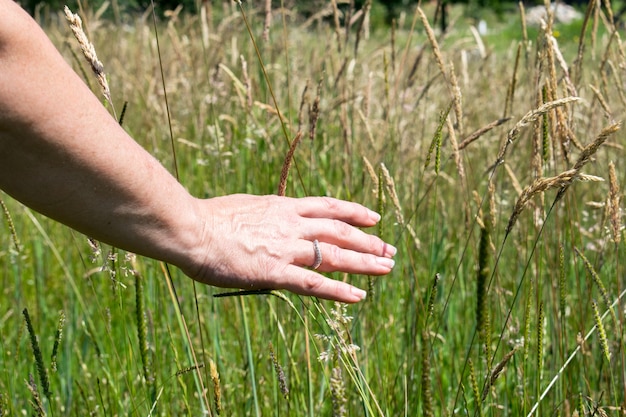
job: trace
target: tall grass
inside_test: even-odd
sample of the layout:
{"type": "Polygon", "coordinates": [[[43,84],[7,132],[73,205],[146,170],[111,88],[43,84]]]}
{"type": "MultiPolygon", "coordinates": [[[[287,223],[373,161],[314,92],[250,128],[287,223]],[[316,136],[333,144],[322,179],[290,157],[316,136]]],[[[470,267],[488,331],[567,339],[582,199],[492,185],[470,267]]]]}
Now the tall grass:
{"type": "MultiPolygon", "coordinates": [[[[369,27],[355,11],[349,28],[333,1],[326,21],[321,13],[308,22],[286,9],[251,8],[252,3],[213,5],[209,2],[196,17],[174,10],[158,23],[159,51],[150,15],[124,17],[118,27],[86,9],[82,22],[106,71],[112,108],[126,107],[123,126],[167,167],[177,166],[180,180],[195,196],[208,197],[237,192],[273,194],[278,188],[288,196],[326,195],[353,200],[378,209],[384,217],[376,232],[399,248],[395,270],[386,278],[332,275],[371,289],[368,301],[350,307],[279,293],[214,298],[223,290],[193,284],[178,271],[141,257],[130,265],[120,252],[115,263],[96,255],[86,238],[29,211],[8,197],[4,198],[5,232],[0,238],[1,297],[0,306],[0,414],[43,413],[50,415],[383,415],[528,415],[619,414],[626,404],[623,326],[624,319],[620,184],[625,184],[623,134],[619,126],[626,107],[623,78],[626,61],[619,33],[604,6],[591,1],[585,22],[566,28],[548,20],[544,28],[532,28],[519,16],[509,16],[515,24],[493,23],[484,37],[470,27],[457,7],[451,8],[452,26],[444,35],[433,29],[433,10],[417,8],[396,22],[393,30],[369,27]],[[49,394],[33,400],[36,367],[22,315],[28,308],[45,367],[55,358],[56,372],[48,372],[49,394]],[[63,337],[56,336],[60,311],[64,311],[63,337]],[[578,40],[556,36],[567,30],[579,34],[578,40]],[[161,70],[170,106],[165,105],[161,70]]],[[[42,22],[62,52],[80,71],[79,48],[60,18],[42,22]]]]}

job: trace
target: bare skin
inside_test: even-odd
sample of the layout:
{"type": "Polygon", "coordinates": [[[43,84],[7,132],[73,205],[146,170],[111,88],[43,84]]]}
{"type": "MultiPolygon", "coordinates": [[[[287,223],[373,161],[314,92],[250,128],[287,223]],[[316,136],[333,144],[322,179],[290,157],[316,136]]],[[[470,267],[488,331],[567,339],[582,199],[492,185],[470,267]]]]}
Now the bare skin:
{"type": "Polygon", "coordinates": [[[360,274],[381,275],[391,272],[396,249],[357,228],[374,226],[379,220],[379,215],[358,204],[329,198],[313,197],[298,199],[274,196],[232,195],[209,199],[198,199],[189,194],[163,166],[132,139],[118,124],[63,59],[37,24],[13,0],[0,0],[0,101],[0,188],[28,206],[87,235],[125,250],[173,264],[197,281],[214,286],[248,289],[285,289],[299,294],[346,302],[357,302],[365,298],[365,292],[347,283],[330,279],[308,268],[316,260],[312,241],[318,239],[323,257],[320,272],[341,271],[360,274]]]}

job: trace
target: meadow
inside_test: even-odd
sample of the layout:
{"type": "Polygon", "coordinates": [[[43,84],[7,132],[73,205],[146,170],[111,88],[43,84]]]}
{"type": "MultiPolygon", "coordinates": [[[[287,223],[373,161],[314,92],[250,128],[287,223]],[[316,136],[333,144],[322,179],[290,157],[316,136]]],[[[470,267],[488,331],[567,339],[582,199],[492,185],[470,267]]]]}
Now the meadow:
{"type": "MultiPolygon", "coordinates": [[[[35,213],[4,195],[0,249],[0,415],[98,416],[215,415],[236,416],[619,416],[626,410],[626,359],[624,349],[624,253],[621,200],[625,177],[623,119],[626,108],[626,61],[619,28],[606,2],[591,1],[584,19],[568,25],[547,21],[544,27],[527,26],[522,8],[501,19],[488,15],[488,32],[481,35],[459,6],[450,8],[450,29],[443,35],[433,23],[434,9],[429,3],[402,14],[390,27],[352,12],[342,17],[331,4],[308,19],[286,9],[273,9],[271,19],[251,2],[206,3],[198,16],[171,10],[155,23],[151,14],[104,19],[101,10],[81,9],[85,30],[104,66],[112,97],[104,103],[135,139],[167,166],[194,195],[207,198],[230,193],[276,194],[287,153],[298,137],[285,190],[287,196],[326,195],[363,203],[384,215],[374,232],[398,247],[394,272],[384,277],[333,275],[369,290],[367,300],[350,306],[283,293],[217,296],[228,291],[196,284],[174,268],[103,245],[35,213]]],[[[61,12],[44,10],[37,16],[55,44],[99,96],[103,94],[61,12]]]]}

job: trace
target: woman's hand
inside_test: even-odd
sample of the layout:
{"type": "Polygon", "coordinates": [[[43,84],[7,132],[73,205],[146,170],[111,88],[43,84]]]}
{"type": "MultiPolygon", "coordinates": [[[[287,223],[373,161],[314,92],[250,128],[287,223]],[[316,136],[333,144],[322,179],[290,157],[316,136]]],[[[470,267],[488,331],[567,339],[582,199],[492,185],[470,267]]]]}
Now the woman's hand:
{"type": "Polygon", "coordinates": [[[196,280],[212,285],[250,289],[286,289],[297,293],[348,302],[357,302],[365,296],[364,292],[345,283],[326,278],[309,268],[321,257],[320,272],[340,271],[376,275],[388,273],[393,266],[394,248],[356,228],[376,225],[379,216],[360,205],[327,198],[294,199],[272,196],[235,195],[204,200],[194,198],[149,154],[123,130],[58,53],[37,24],[12,0],[0,0],[2,23],[0,27],[0,80],[9,80],[0,84],[0,188],[32,208],[89,236],[122,249],[177,265],[196,280]],[[319,241],[319,255],[315,251],[314,241],[319,241]]]}
{"type": "Polygon", "coordinates": [[[322,261],[317,271],[328,272],[340,271],[357,274],[380,275],[389,273],[395,264],[391,257],[395,255],[396,249],[375,236],[370,235],[356,228],[374,226],[380,219],[379,215],[358,204],[325,197],[311,197],[298,199],[274,196],[232,195],[196,201],[199,222],[202,226],[200,241],[187,266],[182,266],[185,272],[198,281],[215,286],[248,289],[285,289],[299,294],[346,302],[358,302],[366,296],[365,292],[349,284],[328,278],[311,269],[317,259],[313,241],[318,240],[322,261]]]}

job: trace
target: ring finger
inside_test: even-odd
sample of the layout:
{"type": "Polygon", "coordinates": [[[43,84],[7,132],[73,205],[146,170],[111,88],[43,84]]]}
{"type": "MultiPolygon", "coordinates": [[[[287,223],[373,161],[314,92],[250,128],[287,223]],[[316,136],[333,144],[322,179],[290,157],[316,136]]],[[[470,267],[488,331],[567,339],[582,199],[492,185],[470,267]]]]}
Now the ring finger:
{"type": "Polygon", "coordinates": [[[386,256],[379,256],[369,253],[363,253],[348,249],[344,249],[332,244],[320,241],[316,245],[313,241],[301,240],[299,254],[301,254],[294,262],[301,266],[315,269],[321,272],[328,272],[341,271],[349,273],[379,275],[388,274],[394,265],[394,261],[386,256]]]}

